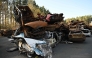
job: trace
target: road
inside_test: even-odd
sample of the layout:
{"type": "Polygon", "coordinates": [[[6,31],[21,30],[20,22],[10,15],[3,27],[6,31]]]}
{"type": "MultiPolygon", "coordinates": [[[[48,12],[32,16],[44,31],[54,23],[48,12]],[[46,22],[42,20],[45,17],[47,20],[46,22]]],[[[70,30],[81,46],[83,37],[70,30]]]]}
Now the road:
{"type": "MultiPolygon", "coordinates": [[[[81,43],[77,43],[69,44],[62,43],[58,44],[54,49],[53,47],[53,58],[92,58],[92,35],[91,37],[87,37],[85,42],[81,43]]],[[[15,45],[13,44],[11,44],[8,40],[9,38],[4,37],[0,37],[0,58],[26,58],[28,57],[23,54],[19,54],[19,52],[17,51],[11,52],[7,52],[7,49],[12,47],[13,46],[15,45]]]]}

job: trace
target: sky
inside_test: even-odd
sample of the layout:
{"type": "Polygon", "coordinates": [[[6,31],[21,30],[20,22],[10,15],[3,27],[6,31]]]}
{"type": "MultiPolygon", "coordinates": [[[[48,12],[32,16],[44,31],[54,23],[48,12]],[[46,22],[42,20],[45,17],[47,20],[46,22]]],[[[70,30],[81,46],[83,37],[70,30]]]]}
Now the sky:
{"type": "Polygon", "coordinates": [[[75,17],[87,15],[92,15],[92,0],[35,0],[36,4],[40,5],[38,6],[43,6],[52,13],[63,13],[65,18],[65,19],[75,17]]]}

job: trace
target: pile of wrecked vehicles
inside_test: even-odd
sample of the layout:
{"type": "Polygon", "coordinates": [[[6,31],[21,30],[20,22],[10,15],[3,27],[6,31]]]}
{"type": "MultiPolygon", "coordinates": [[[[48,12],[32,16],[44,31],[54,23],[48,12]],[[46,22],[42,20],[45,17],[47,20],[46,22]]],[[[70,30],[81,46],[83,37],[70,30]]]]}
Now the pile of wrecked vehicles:
{"type": "MultiPolygon", "coordinates": [[[[62,29],[65,29],[62,27],[65,27],[63,23],[62,23],[64,18],[63,15],[63,13],[57,14],[51,14],[51,16],[49,16],[49,19],[52,21],[46,21],[46,17],[42,19],[39,19],[34,17],[32,12],[28,6],[20,6],[14,5],[14,9],[15,21],[20,24],[19,28],[16,29],[14,33],[11,37],[13,40],[10,40],[14,43],[15,43],[20,53],[24,53],[30,58],[52,58],[52,48],[56,46],[56,45],[62,41],[62,35],[63,37],[62,29]]],[[[81,32],[80,28],[77,27],[80,25],[69,25],[69,29],[70,31],[68,36],[70,41],[81,41],[81,42],[85,41],[86,38],[84,34],[82,34],[82,30],[81,32]]]]}
{"type": "MultiPolygon", "coordinates": [[[[15,21],[20,25],[19,28],[16,29],[14,33],[11,37],[13,40],[10,40],[14,43],[15,43],[20,53],[24,53],[30,58],[52,58],[52,48],[56,46],[56,45],[62,41],[63,34],[62,31],[63,30],[65,29],[62,27],[67,27],[63,24],[65,23],[61,23],[64,21],[63,13],[57,14],[50,14],[43,18],[35,18],[30,8],[26,5],[14,5],[14,13],[15,21]],[[46,18],[49,18],[50,21],[46,20],[46,18]]],[[[70,24],[68,28],[69,30],[69,32],[68,37],[70,41],[77,41],[84,42],[86,38],[86,37],[82,32],[80,26],[82,25],[76,24],[70,24]]]]}
{"type": "Polygon", "coordinates": [[[83,21],[74,21],[76,22],[71,22],[71,24],[69,26],[69,31],[70,29],[69,36],[70,41],[74,41],[77,42],[75,41],[80,42],[84,42],[86,39],[87,33],[90,33],[90,34],[87,35],[91,36],[91,32],[89,30],[89,28],[84,28],[86,27],[84,26],[89,27],[85,25],[83,21]]]}
{"type": "Polygon", "coordinates": [[[63,18],[63,13],[59,14],[53,14],[51,15],[53,16],[49,17],[52,21],[50,22],[46,21],[41,19],[41,20],[37,18],[34,17],[32,12],[28,6],[16,6],[15,4],[14,9],[15,21],[20,24],[19,28],[16,29],[14,33],[11,37],[13,39],[12,42],[15,43],[20,53],[24,53],[30,58],[37,58],[35,57],[40,58],[52,58],[52,48],[56,46],[61,40],[62,34],[62,32],[60,32],[61,27],[60,26],[62,25],[61,21],[62,23],[64,16],[63,18]]]}

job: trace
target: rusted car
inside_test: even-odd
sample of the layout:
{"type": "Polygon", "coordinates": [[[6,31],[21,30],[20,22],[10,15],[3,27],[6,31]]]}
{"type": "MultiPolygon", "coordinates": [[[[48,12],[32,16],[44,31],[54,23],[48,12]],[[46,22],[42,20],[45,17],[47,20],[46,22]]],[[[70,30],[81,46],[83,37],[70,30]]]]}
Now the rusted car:
{"type": "Polygon", "coordinates": [[[78,31],[74,30],[76,31],[72,30],[74,31],[70,31],[69,36],[69,40],[72,41],[76,41],[81,42],[85,41],[86,37],[83,33],[83,32],[79,30],[78,31]]]}

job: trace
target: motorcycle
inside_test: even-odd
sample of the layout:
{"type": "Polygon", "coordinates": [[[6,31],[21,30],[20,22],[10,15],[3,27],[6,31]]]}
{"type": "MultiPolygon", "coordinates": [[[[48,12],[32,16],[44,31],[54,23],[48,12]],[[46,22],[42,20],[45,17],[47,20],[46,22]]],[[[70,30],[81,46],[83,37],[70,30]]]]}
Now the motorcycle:
{"type": "Polygon", "coordinates": [[[26,37],[25,38],[25,33],[23,32],[19,33],[21,34],[15,35],[20,31],[19,30],[18,28],[15,32],[15,34],[14,35],[16,36],[13,36],[11,37],[15,40],[14,41],[16,44],[21,54],[22,53],[26,53],[26,55],[30,58],[52,58],[52,48],[51,47],[46,40],[47,39],[41,38],[43,39],[37,39],[26,37]]]}

